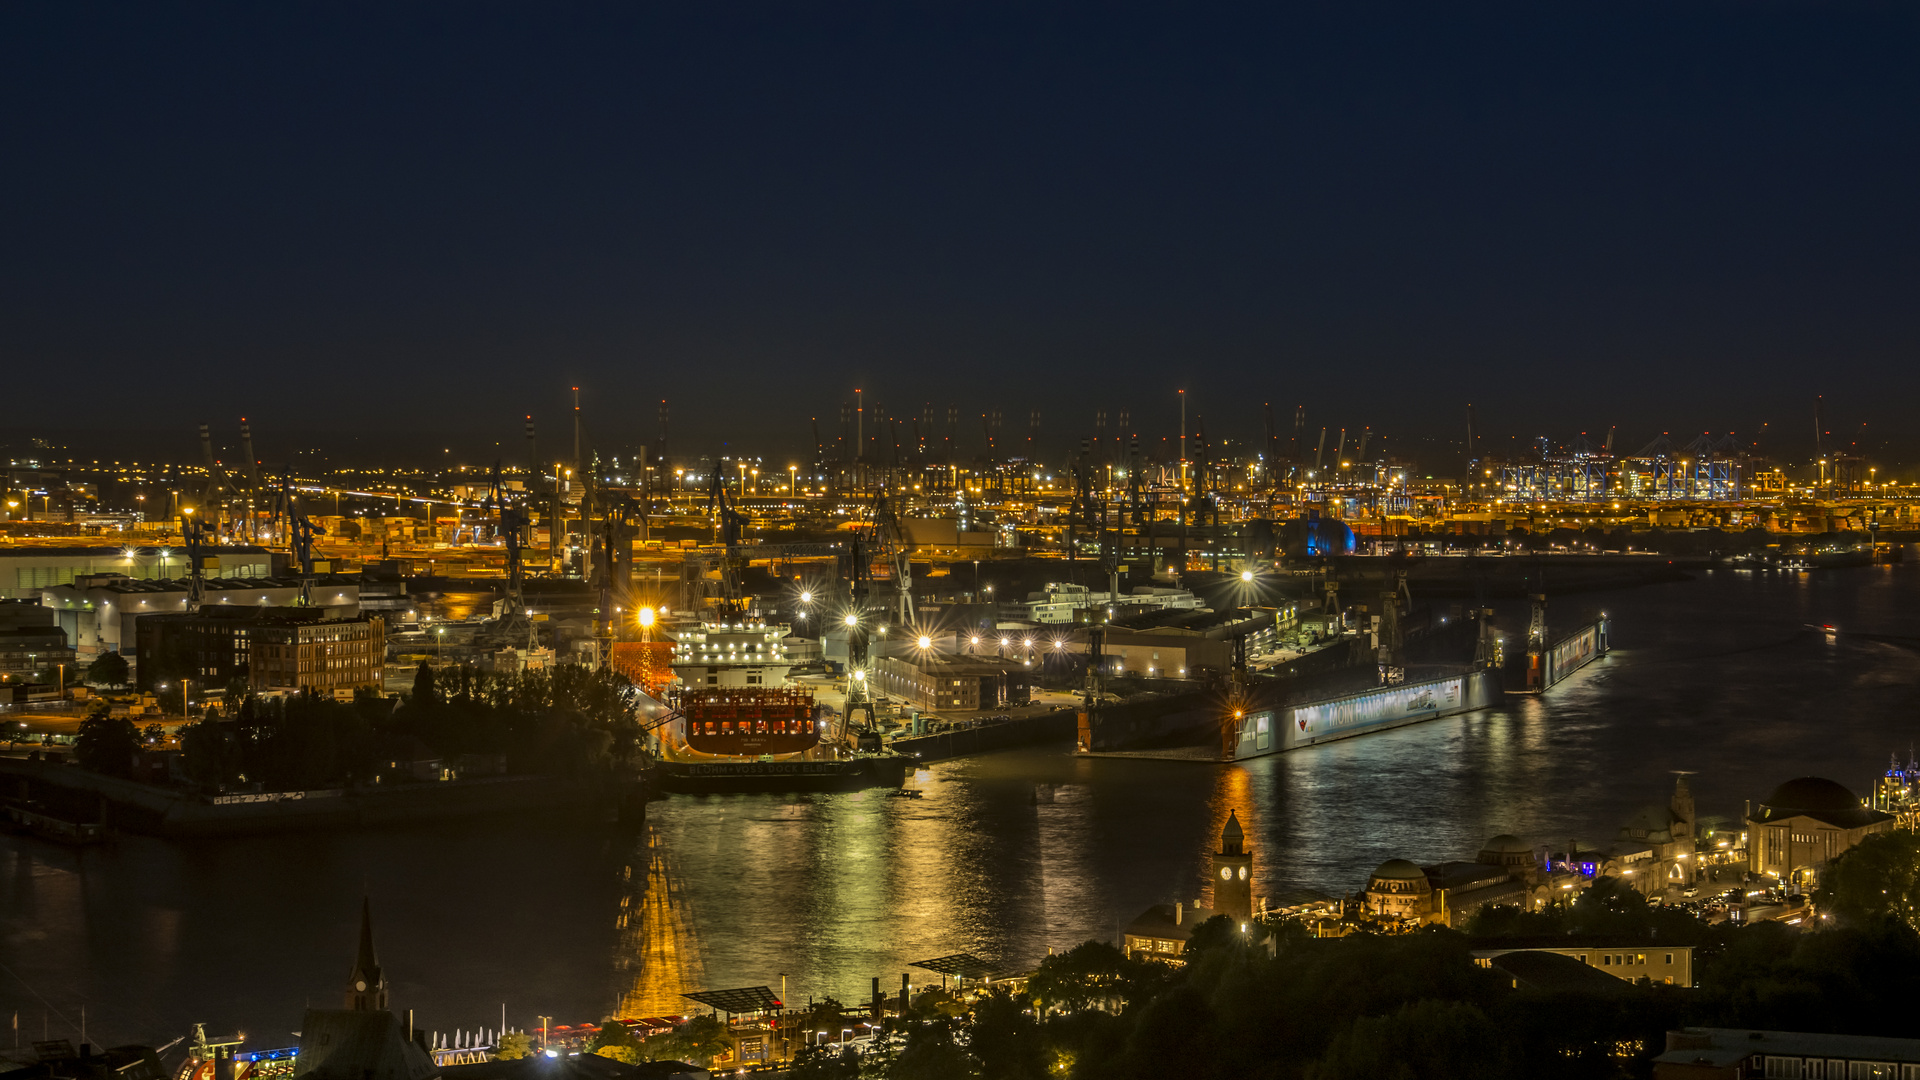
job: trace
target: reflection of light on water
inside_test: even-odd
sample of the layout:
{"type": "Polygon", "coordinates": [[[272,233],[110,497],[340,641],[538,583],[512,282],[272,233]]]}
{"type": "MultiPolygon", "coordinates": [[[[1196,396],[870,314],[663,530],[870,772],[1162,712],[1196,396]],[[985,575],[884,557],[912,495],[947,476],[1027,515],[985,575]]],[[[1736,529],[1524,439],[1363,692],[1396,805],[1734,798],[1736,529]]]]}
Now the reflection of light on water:
{"type": "MultiPolygon", "coordinates": [[[[1257,813],[1249,772],[1243,765],[1220,766],[1216,774],[1214,790],[1209,801],[1210,824],[1203,840],[1205,856],[1218,851],[1222,833],[1231,814],[1236,815],[1246,837],[1246,846],[1251,848],[1260,828],[1260,818],[1257,813]]],[[[1254,865],[1254,897],[1261,896],[1257,887],[1265,869],[1257,859],[1254,865]]],[[[1211,893],[1213,879],[1210,872],[1206,878],[1211,893]]],[[[1203,857],[1201,866],[1210,866],[1210,862],[1203,857]]]]}
{"type": "Polygon", "coordinates": [[[423,616],[437,620],[452,622],[464,621],[478,615],[490,614],[496,595],[491,592],[452,591],[421,601],[417,608],[423,616]]]}
{"type": "Polygon", "coordinates": [[[1033,804],[1038,856],[1035,871],[1038,877],[1041,934],[1037,940],[1029,936],[1024,945],[1025,957],[1037,957],[1040,947],[1064,951],[1080,943],[1084,935],[1076,930],[1090,921],[1103,931],[1096,936],[1106,939],[1105,926],[1119,918],[1131,918],[1114,911],[1112,899],[1098,886],[1099,876],[1090,860],[1089,823],[1091,792],[1085,785],[1058,785],[1049,802],[1033,804]]]}
{"type": "Polygon", "coordinates": [[[626,1016],[681,1014],[687,1007],[684,993],[704,989],[705,959],[692,925],[680,883],[668,865],[665,850],[654,830],[648,828],[644,848],[645,866],[627,866],[629,882],[617,920],[620,932],[615,964],[628,988],[621,995],[620,1010],[626,1016]]]}

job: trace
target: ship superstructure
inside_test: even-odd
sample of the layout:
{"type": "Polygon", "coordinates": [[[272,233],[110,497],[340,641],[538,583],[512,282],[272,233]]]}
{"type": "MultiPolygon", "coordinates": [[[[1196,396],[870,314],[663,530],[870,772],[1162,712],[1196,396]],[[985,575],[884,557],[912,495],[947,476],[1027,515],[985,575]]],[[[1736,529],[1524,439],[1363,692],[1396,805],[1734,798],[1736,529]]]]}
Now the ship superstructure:
{"type": "Polygon", "coordinates": [[[681,685],[677,705],[683,721],[675,726],[686,748],[698,753],[721,756],[755,757],[803,753],[819,744],[820,732],[811,691],[790,686],[787,677],[791,665],[786,652],[787,623],[771,623],[754,616],[721,612],[674,634],[675,641],[671,665],[681,685]]]}
{"type": "Polygon", "coordinates": [[[690,690],[713,688],[725,689],[786,687],[788,673],[792,665],[787,656],[785,641],[791,630],[787,623],[771,623],[751,615],[735,615],[723,612],[701,620],[696,626],[672,632],[675,643],[670,665],[683,686],[690,690]]]}

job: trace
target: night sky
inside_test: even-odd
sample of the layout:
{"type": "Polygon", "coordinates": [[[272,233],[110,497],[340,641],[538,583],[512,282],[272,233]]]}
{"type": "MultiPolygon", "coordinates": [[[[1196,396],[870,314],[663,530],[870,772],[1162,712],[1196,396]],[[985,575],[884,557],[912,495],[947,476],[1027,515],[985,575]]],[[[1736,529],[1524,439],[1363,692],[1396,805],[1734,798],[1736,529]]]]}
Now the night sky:
{"type": "Polygon", "coordinates": [[[1626,451],[1662,432],[1768,432],[1763,450],[1793,460],[1811,451],[1813,395],[1826,394],[1829,428],[1892,462],[1920,452],[1911,417],[1920,376],[1920,16],[1912,5],[1663,4],[1327,6],[1300,12],[1015,4],[11,5],[0,11],[0,344],[2,453],[19,455],[35,434],[87,451],[192,457],[195,423],[252,417],[265,455],[297,442],[365,454],[432,447],[480,458],[496,439],[517,451],[528,411],[558,440],[572,384],[584,386],[593,432],[610,446],[654,436],[657,400],[671,399],[676,449],[797,455],[815,415],[830,438],[855,385],[896,416],[960,407],[964,448],[978,448],[981,411],[999,407],[1011,437],[1040,409],[1044,447],[1078,442],[1098,409],[1127,410],[1150,441],[1176,432],[1181,387],[1215,435],[1257,436],[1262,402],[1307,408],[1309,428],[1371,425],[1392,447],[1444,469],[1474,401],[1487,435],[1568,438],[1618,425],[1626,451]]]}

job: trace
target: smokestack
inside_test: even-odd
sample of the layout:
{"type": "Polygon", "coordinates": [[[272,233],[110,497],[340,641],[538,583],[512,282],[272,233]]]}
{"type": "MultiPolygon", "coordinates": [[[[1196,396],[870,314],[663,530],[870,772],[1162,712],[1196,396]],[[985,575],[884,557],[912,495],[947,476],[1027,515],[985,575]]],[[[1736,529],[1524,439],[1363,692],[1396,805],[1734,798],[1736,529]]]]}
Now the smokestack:
{"type": "Polygon", "coordinates": [[[1176,902],[1175,907],[1175,926],[1183,925],[1184,905],[1180,902],[1176,902]]]}

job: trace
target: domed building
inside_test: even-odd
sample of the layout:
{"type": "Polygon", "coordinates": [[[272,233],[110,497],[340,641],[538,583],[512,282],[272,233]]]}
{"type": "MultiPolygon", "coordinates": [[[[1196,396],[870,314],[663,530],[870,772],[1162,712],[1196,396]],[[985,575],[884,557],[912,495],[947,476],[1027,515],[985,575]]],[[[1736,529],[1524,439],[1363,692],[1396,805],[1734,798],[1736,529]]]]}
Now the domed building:
{"type": "Polygon", "coordinates": [[[1780,785],[1747,815],[1749,870],[1804,889],[1812,886],[1831,860],[1873,833],[1891,831],[1896,823],[1894,815],[1869,808],[1846,787],[1829,779],[1808,776],[1790,780],[1780,785]]]}
{"type": "Polygon", "coordinates": [[[1481,865],[1501,867],[1517,877],[1538,868],[1539,860],[1532,847],[1517,837],[1510,834],[1500,834],[1488,840],[1479,853],[1476,861],[1481,865]]]}
{"type": "Polygon", "coordinates": [[[1369,913],[1383,917],[1414,920],[1424,920],[1432,914],[1433,889],[1425,871],[1410,861],[1396,858],[1384,862],[1370,876],[1365,895],[1365,906],[1369,913]]]}

